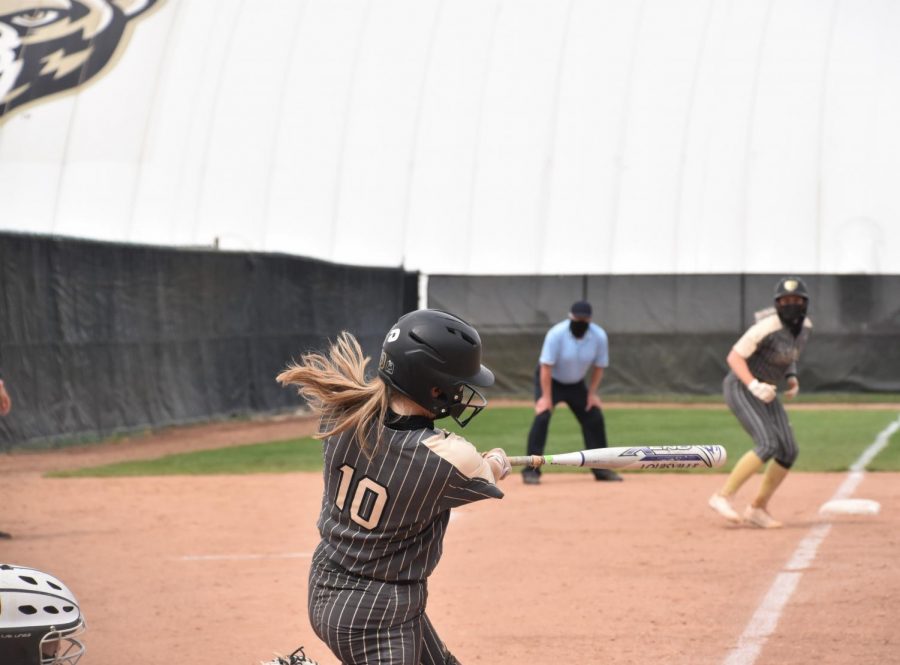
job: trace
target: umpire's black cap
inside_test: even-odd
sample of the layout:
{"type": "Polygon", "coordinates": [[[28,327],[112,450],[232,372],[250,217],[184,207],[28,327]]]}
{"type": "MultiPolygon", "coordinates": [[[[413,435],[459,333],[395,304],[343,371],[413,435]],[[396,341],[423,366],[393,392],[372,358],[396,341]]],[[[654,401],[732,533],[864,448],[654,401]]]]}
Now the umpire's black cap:
{"type": "Polygon", "coordinates": [[[590,303],[586,301],[577,301],[570,307],[570,312],[573,316],[590,318],[592,315],[592,307],[590,303]]]}

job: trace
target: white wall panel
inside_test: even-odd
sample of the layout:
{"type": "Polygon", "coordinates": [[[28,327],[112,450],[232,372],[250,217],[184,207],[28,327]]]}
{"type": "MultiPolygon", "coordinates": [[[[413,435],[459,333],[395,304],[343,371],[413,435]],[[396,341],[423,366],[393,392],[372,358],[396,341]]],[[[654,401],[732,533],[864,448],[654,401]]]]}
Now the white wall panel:
{"type": "Polygon", "coordinates": [[[693,99],[695,73],[702,47],[709,2],[696,2],[681,6],[662,0],[646,4],[634,44],[635,52],[624,133],[623,167],[616,195],[618,201],[612,221],[614,231],[611,262],[612,272],[629,272],[628,266],[637,264],[654,265],[658,272],[672,272],[675,268],[675,253],[683,139],[693,99]]]}
{"type": "MultiPolygon", "coordinates": [[[[14,229],[25,232],[46,234],[51,233],[56,218],[60,184],[64,169],[69,123],[75,98],[69,97],[56,103],[35,107],[11,118],[0,130],[0,228],[14,229]]],[[[90,226],[81,233],[90,234],[90,226]]]]}
{"type": "Polygon", "coordinates": [[[303,10],[303,3],[286,3],[280,0],[256,0],[240,3],[232,21],[223,31],[227,46],[209,73],[216,81],[207,143],[204,150],[201,189],[195,228],[195,242],[204,243],[215,237],[220,237],[221,246],[248,249],[259,249],[259,230],[264,222],[266,198],[273,150],[277,137],[279,101],[286,82],[285,75],[298,19],[303,10]]]}
{"type": "Polygon", "coordinates": [[[414,137],[404,238],[406,263],[426,272],[436,272],[438,264],[453,272],[465,272],[471,247],[481,241],[480,230],[472,226],[479,143],[495,33],[500,19],[501,3],[484,0],[460,0],[441,3],[421,88],[422,92],[414,137]]]}
{"type": "Polygon", "coordinates": [[[479,139],[473,166],[472,213],[468,221],[473,241],[461,259],[463,272],[482,272],[496,270],[495,266],[516,264],[521,272],[537,272],[541,250],[542,213],[548,193],[549,163],[553,132],[553,114],[556,103],[558,64],[563,52],[565,2],[555,5],[533,0],[522,4],[501,6],[493,36],[479,128],[479,139]]]}
{"type": "Polygon", "coordinates": [[[0,116],[0,229],[159,244],[201,245],[293,253],[347,263],[395,265],[436,273],[541,273],[898,272],[900,249],[900,123],[900,5],[890,0],[521,0],[167,0],[132,25],[132,38],[117,60],[79,89],[0,116]]]}
{"type": "Polygon", "coordinates": [[[410,170],[417,118],[428,49],[439,3],[425,0],[412,4],[404,0],[371,3],[357,49],[354,79],[350,94],[341,158],[334,224],[330,228],[330,255],[337,261],[355,263],[377,262],[398,265],[404,261],[405,210],[410,182],[410,170]]]}
{"type": "Polygon", "coordinates": [[[889,0],[869,0],[850,6],[841,3],[837,23],[841,28],[835,35],[824,106],[824,124],[825,128],[821,233],[820,237],[822,265],[833,266],[840,272],[877,272],[896,273],[900,268],[900,198],[897,194],[900,177],[900,132],[895,119],[900,117],[900,57],[896,56],[897,27],[900,23],[900,5],[889,0]]]}
{"type": "Polygon", "coordinates": [[[674,254],[678,273],[733,273],[733,265],[744,265],[744,230],[747,219],[747,185],[751,159],[751,137],[761,62],[772,2],[743,0],[728,3],[717,2],[712,5],[707,20],[694,83],[693,101],[687,119],[683,144],[680,204],[677,214],[677,233],[674,254]]]}
{"type": "MultiPolygon", "coordinates": [[[[315,0],[307,3],[295,36],[286,87],[283,93],[278,123],[278,140],[276,145],[261,246],[267,249],[333,260],[333,231],[340,203],[340,175],[360,42],[366,27],[369,4],[352,0],[325,1],[315,0]]],[[[372,264],[392,263],[372,257],[372,264]]]]}
{"type": "Polygon", "coordinates": [[[819,182],[821,166],[822,116],[823,96],[827,71],[833,2],[827,4],[811,0],[790,0],[775,3],[764,39],[764,49],[753,113],[748,182],[748,207],[744,230],[744,262],[762,272],[777,272],[781,266],[790,266],[793,272],[814,272],[818,267],[816,239],[819,226],[819,182]]]}
{"type": "Polygon", "coordinates": [[[632,130],[635,73],[647,9],[646,3],[578,2],[573,8],[566,43],[566,52],[561,73],[560,107],[552,163],[553,194],[550,220],[543,232],[546,251],[540,272],[554,272],[559,265],[569,265],[572,272],[606,273],[614,270],[618,255],[616,249],[620,228],[623,186],[632,165],[626,158],[629,137],[632,130]]]}
{"type": "MultiPolygon", "coordinates": [[[[211,15],[199,3],[180,2],[164,5],[152,24],[169,26],[155,84],[157,92],[152,102],[142,153],[142,167],[135,194],[135,204],[125,230],[127,240],[134,242],[188,245],[198,242],[194,232],[203,168],[203,146],[207,143],[216,79],[212,74],[214,66],[227,50],[227,27],[234,19],[237,3],[222,3],[222,11],[211,15]]],[[[142,23],[134,36],[142,38],[146,26],[142,23]]]]}

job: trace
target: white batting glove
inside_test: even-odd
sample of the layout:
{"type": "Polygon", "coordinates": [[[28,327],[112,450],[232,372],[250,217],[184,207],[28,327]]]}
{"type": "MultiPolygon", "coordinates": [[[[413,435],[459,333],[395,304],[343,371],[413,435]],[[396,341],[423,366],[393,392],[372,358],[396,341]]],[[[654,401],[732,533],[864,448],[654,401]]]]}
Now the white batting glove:
{"type": "Polygon", "coordinates": [[[511,471],[511,465],[504,450],[500,448],[496,448],[484,453],[483,457],[487,460],[495,460],[500,470],[500,474],[496,480],[501,480],[507,477],[511,471]]]}
{"type": "Polygon", "coordinates": [[[799,392],[800,387],[799,385],[799,381],[796,377],[792,376],[788,378],[788,389],[784,392],[785,397],[789,399],[793,399],[799,392]]]}
{"type": "Polygon", "coordinates": [[[754,378],[752,382],[747,387],[753,395],[765,403],[770,403],[776,398],[776,387],[771,384],[761,382],[754,378]]]}

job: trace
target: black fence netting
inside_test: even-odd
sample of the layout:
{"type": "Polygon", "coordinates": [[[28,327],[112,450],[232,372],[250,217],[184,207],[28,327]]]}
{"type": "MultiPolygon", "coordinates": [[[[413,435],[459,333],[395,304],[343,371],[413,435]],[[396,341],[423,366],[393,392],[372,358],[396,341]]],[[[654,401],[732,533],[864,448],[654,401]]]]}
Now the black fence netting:
{"type": "MultiPolygon", "coordinates": [[[[571,303],[583,298],[593,303],[594,319],[609,335],[610,365],[604,377],[602,392],[625,394],[716,394],[727,371],[725,359],[732,345],[753,322],[755,312],[773,305],[774,286],[783,275],[720,275],[516,276],[428,276],[428,305],[455,312],[478,327],[485,345],[485,361],[498,376],[494,395],[531,396],[534,372],[545,333],[554,324],[566,318],[571,303]]],[[[803,276],[811,294],[809,314],[814,326],[810,342],[800,362],[800,379],[804,390],[827,392],[900,392],[900,275],[812,275],[803,276]]]]}
{"type": "Polygon", "coordinates": [[[375,363],[385,331],[404,312],[415,308],[416,277],[402,270],[346,266],[289,256],[174,249],[0,233],[0,366],[14,405],[9,415],[0,419],[0,449],[26,443],[75,441],[145,428],[291,408],[299,403],[295,392],[278,386],[273,377],[293,358],[310,349],[323,349],[342,329],[354,333],[375,363]]]}

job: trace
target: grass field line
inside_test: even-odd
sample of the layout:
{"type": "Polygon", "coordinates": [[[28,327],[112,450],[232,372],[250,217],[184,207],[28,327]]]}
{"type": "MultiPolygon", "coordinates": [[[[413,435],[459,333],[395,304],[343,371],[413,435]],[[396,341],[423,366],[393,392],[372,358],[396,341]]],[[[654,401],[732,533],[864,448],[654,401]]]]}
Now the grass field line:
{"type": "MultiPolygon", "coordinates": [[[[798,585],[803,571],[809,567],[815,558],[818,549],[831,530],[831,523],[821,523],[814,526],[798,545],[785,567],[777,576],[740,637],[737,646],[731,650],[725,660],[723,665],[753,665],[761,652],[768,638],[774,631],[782,613],[798,585]]],[[[900,428],[900,417],[876,436],[874,441],[851,466],[847,476],[830,500],[849,498],[859,485],[864,475],[864,469],[888,444],[891,436],[900,428]]]]}

